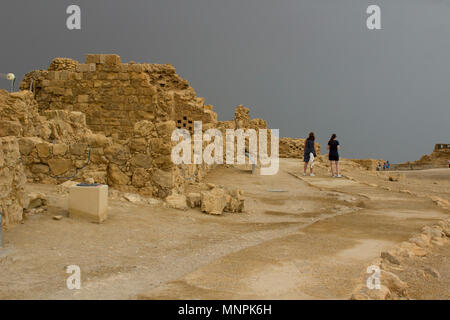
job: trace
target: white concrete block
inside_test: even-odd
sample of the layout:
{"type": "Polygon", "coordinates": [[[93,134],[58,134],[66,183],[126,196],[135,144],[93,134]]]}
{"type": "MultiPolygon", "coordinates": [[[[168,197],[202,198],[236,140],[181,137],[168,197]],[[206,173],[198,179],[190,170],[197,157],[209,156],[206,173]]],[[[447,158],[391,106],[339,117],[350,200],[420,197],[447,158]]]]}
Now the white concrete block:
{"type": "Polygon", "coordinates": [[[107,216],[108,200],[108,185],[99,185],[97,186],[72,186],[69,190],[69,217],[86,219],[90,221],[100,223],[106,220],[107,216]]]}

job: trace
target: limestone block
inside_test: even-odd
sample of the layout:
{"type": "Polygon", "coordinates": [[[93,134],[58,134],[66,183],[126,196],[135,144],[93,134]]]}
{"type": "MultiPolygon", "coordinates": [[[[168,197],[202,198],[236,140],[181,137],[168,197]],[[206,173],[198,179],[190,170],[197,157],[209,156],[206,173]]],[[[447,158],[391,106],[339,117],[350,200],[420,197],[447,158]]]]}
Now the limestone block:
{"type": "Polygon", "coordinates": [[[88,64],[78,64],[76,67],[76,71],[79,72],[88,72],[90,69],[90,65],[88,64]]]}
{"type": "Polygon", "coordinates": [[[149,180],[149,176],[146,170],[142,168],[136,168],[134,171],[132,178],[132,185],[139,188],[144,187],[149,180]]]}
{"type": "Polygon", "coordinates": [[[186,210],[188,209],[186,201],[186,196],[178,194],[173,194],[171,195],[170,195],[165,199],[168,206],[171,208],[182,210],[186,210]]]}
{"type": "Polygon", "coordinates": [[[62,143],[58,144],[54,144],[53,147],[53,155],[57,156],[61,156],[63,155],[67,152],[68,148],[68,146],[66,144],[62,143]]]}
{"type": "Polygon", "coordinates": [[[17,121],[2,121],[4,120],[0,121],[0,137],[11,136],[20,136],[22,131],[22,129],[21,124],[17,121]]]}
{"type": "Polygon", "coordinates": [[[134,138],[136,139],[132,139],[130,143],[130,149],[135,152],[145,152],[147,148],[147,142],[145,138],[134,138]]]}
{"type": "Polygon", "coordinates": [[[201,197],[200,193],[189,193],[187,196],[187,202],[188,206],[192,208],[199,207],[201,206],[201,197]]]}
{"type": "Polygon", "coordinates": [[[105,64],[111,65],[118,66],[121,64],[121,60],[119,55],[113,54],[106,54],[105,57],[105,64]]]}
{"type": "Polygon", "coordinates": [[[77,156],[81,156],[84,155],[87,149],[87,144],[83,143],[78,143],[71,145],[70,149],[70,153],[77,156]]]}
{"type": "Polygon", "coordinates": [[[109,184],[116,185],[126,185],[129,183],[130,179],[126,174],[122,172],[118,166],[112,163],[108,166],[108,178],[109,184]]]}
{"type": "Polygon", "coordinates": [[[86,64],[95,63],[104,63],[105,61],[105,55],[103,54],[86,54],[85,58],[85,62],[86,64]]]}
{"type": "Polygon", "coordinates": [[[174,185],[174,180],[173,175],[171,171],[165,171],[157,169],[158,170],[155,170],[152,177],[154,182],[158,185],[163,188],[172,188],[174,185]]]}
{"type": "Polygon", "coordinates": [[[23,155],[29,155],[34,149],[37,144],[42,142],[43,141],[39,138],[35,137],[23,137],[18,140],[20,153],[23,155]]]}
{"type": "Polygon", "coordinates": [[[80,218],[99,223],[105,221],[107,217],[108,201],[108,185],[101,185],[97,186],[72,186],[69,190],[69,218],[80,218]]]}
{"type": "Polygon", "coordinates": [[[36,145],[36,147],[37,151],[40,158],[46,158],[50,156],[51,154],[52,145],[48,143],[40,143],[36,145]]]}
{"type": "Polygon", "coordinates": [[[227,204],[226,201],[226,193],[224,189],[219,188],[215,188],[209,191],[205,191],[201,192],[201,210],[206,213],[210,214],[219,215],[223,213],[223,211],[227,204]]]}
{"type": "Polygon", "coordinates": [[[134,125],[134,130],[135,134],[145,137],[146,136],[152,135],[152,134],[155,130],[155,126],[153,123],[153,122],[147,120],[143,120],[138,122],[134,125]]]}
{"type": "Polygon", "coordinates": [[[78,98],[78,102],[83,103],[85,103],[89,102],[89,95],[79,95],[78,98]]]}
{"type": "Polygon", "coordinates": [[[114,144],[104,149],[104,152],[107,159],[113,163],[120,165],[124,165],[128,160],[130,157],[130,152],[128,147],[123,145],[118,144],[114,144]]]}
{"type": "Polygon", "coordinates": [[[72,165],[72,161],[69,159],[49,159],[48,162],[50,168],[53,175],[61,175],[65,173],[70,169],[72,165]]]}
{"type": "Polygon", "coordinates": [[[49,167],[47,165],[43,164],[33,164],[31,167],[31,172],[35,174],[40,174],[40,173],[44,174],[48,174],[49,170],[49,167]]]}
{"type": "Polygon", "coordinates": [[[132,166],[144,168],[148,169],[151,166],[152,160],[151,156],[142,153],[138,153],[132,157],[130,161],[130,163],[132,166]]]}
{"type": "Polygon", "coordinates": [[[167,121],[163,122],[157,123],[156,128],[159,136],[162,137],[171,137],[172,134],[176,127],[175,121],[167,121]]]}

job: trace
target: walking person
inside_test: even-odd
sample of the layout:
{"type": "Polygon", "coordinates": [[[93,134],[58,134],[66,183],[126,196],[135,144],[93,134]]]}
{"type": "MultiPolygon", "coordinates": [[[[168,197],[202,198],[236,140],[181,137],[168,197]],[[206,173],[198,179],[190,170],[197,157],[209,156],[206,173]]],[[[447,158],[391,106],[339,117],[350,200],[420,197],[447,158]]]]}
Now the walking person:
{"type": "Polygon", "coordinates": [[[311,161],[310,170],[310,176],[315,176],[313,172],[313,162],[315,157],[317,156],[315,150],[315,145],[314,140],[315,142],[315,137],[313,132],[310,132],[308,137],[305,142],[304,151],[304,175],[306,176],[307,167],[309,162],[311,161]]]}
{"type": "Polygon", "coordinates": [[[327,147],[329,151],[329,157],[331,168],[331,173],[333,178],[335,176],[333,168],[333,164],[335,165],[336,171],[336,175],[337,179],[343,177],[340,175],[339,166],[339,154],[340,146],[339,141],[335,138],[337,138],[337,134],[332,134],[327,147]]]}

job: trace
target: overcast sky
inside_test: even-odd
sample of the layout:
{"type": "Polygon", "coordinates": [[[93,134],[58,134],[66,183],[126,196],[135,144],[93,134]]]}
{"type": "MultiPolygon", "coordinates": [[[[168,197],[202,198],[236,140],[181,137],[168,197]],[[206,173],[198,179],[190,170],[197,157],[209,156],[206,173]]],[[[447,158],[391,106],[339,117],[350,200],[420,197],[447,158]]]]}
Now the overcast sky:
{"type": "MultiPolygon", "coordinates": [[[[266,119],[271,128],[280,128],[280,136],[305,137],[309,131],[314,131],[320,143],[325,144],[332,133],[337,133],[342,146],[342,157],[383,158],[396,162],[418,159],[421,155],[431,152],[435,143],[450,143],[450,1],[444,0],[338,0],[142,0],[48,1],[2,0],[0,14],[0,73],[14,72],[21,79],[26,72],[36,69],[47,69],[53,57],[69,57],[83,62],[85,53],[118,53],[124,62],[130,61],[173,64],[181,76],[188,80],[199,96],[205,97],[208,104],[214,105],[220,120],[232,120],[236,104],[242,104],[250,108],[251,116],[266,119]],[[66,27],[66,7],[71,4],[80,5],[82,12],[82,30],[70,32],[66,27]],[[368,4],[378,4],[381,8],[382,30],[368,30],[366,26],[368,4]]],[[[8,81],[0,79],[0,88],[8,88],[8,81]]]]}

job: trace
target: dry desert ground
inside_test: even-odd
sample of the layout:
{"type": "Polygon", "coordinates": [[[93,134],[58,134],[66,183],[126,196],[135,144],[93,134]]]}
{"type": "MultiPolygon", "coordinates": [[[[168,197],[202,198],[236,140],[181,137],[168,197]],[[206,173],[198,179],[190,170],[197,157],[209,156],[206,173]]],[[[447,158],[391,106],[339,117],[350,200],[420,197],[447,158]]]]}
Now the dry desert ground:
{"type": "Polygon", "coordinates": [[[304,176],[300,159],[281,159],[279,173],[273,176],[252,175],[249,166],[223,166],[210,171],[205,178],[205,182],[242,189],[245,199],[245,212],[207,215],[197,209],[179,210],[168,208],[162,201],[139,198],[129,201],[110,189],[108,218],[102,225],[68,218],[68,192],[58,185],[26,184],[26,190],[43,193],[49,202],[42,213],[27,216],[25,222],[4,231],[4,245],[11,252],[0,260],[0,299],[343,299],[358,298],[358,287],[365,283],[367,265],[379,264],[386,275],[394,276],[394,283],[386,284],[388,292],[366,293],[365,298],[450,299],[450,245],[447,237],[432,240],[425,244],[414,245],[413,254],[392,256],[388,254],[429,227],[449,218],[448,202],[450,198],[450,169],[437,169],[381,173],[366,171],[342,161],[343,179],[331,178],[326,163],[317,164],[315,177],[304,176]],[[78,265],[81,269],[81,290],[70,290],[66,288],[67,265],[78,265]],[[402,175],[402,179],[388,179],[397,175],[402,175]],[[59,215],[64,216],[60,221],[52,218],[59,215]]]}

